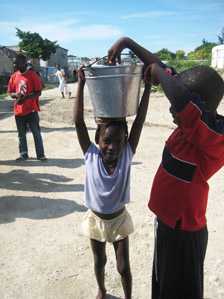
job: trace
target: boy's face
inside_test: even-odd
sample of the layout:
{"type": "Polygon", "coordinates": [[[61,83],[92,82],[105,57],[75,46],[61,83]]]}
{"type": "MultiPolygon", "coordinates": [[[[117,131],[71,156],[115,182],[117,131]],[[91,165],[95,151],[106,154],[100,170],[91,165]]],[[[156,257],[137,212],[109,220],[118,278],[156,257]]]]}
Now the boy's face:
{"type": "Polygon", "coordinates": [[[125,133],[123,129],[119,127],[114,126],[110,126],[105,129],[106,130],[101,130],[102,133],[100,133],[99,140],[99,146],[101,150],[104,162],[109,163],[117,161],[120,156],[122,151],[125,144],[125,133]]]}

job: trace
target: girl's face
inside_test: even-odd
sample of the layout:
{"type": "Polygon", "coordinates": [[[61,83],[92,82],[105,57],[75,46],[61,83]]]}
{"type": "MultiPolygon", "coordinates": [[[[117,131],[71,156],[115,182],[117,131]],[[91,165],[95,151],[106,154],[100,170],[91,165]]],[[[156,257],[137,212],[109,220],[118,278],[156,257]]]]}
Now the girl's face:
{"type": "Polygon", "coordinates": [[[100,133],[99,140],[99,145],[102,155],[104,162],[109,163],[116,162],[120,156],[122,152],[123,148],[125,144],[125,133],[123,129],[119,127],[114,126],[110,126],[104,130],[101,130],[102,133],[100,133]]]}

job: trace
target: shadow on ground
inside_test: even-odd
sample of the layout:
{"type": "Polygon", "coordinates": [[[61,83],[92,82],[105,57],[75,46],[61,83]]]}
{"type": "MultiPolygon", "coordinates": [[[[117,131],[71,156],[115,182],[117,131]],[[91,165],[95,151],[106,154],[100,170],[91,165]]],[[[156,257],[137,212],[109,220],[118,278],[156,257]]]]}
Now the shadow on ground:
{"type": "Polygon", "coordinates": [[[0,188],[8,190],[24,191],[41,192],[45,193],[52,192],[75,192],[84,190],[83,184],[65,184],[74,180],[71,178],[69,178],[62,175],[51,174],[47,173],[31,173],[26,170],[14,170],[7,173],[0,173],[0,188]]]}
{"type": "MultiPolygon", "coordinates": [[[[41,126],[41,132],[46,133],[57,131],[68,132],[74,132],[76,131],[75,126],[67,127],[45,127],[41,126]]],[[[1,130],[0,128],[0,133],[17,133],[17,130],[1,130]]],[[[88,127],[88,131],[95,130],[96,130],[96,128],[88,127]]]]}
{"type": "Polygon", "coordinates": [[[134,162],[132,162],[131,165],[140,165],[144,163],[136,161],[134,162]]]}
{"type": "Polygon", "coordinates": [[[16,166],[20,167],[21,166],[34,167],[32,166],[45,167],[50,167],[54,166],[62,168],[71,168],[73,169],[82,166],[84,163],[83,159],[66,159],[52,158],[48,158],[48,160],[42,162],[38,160],[33,160],[19,161],[19,162],[15,160],[0,160],[0,165],[16,166]]]}
{"type": "MultiPolygon", "coordinates": [[[[67,132],[71,131],[74,132],[76,131],[75,126],[76,125],[69,127],[54,127],[48,128],[50,127],[43,127],[42,125],[41,130],[43,132],[47,132],[62,131],[66,131],[64,132],[69,131],[67,132]]],[[[89,131],[94,130],[96,130],[96,128],[88,127],[87,128],[89,131]]]]}
{"type": "Polygon", "coordinates": [[[0,101],[0,120],[2,120],[13,115],[13,102],[12,100],[4,99],[0,101]]]}
{"type": "Polygon", "coordinates": [[[58,218],[74,212],[74,211],[79,212],[83,212],[87,210],[84,206],[80,205],[73,201],[64,199],[52,199],[40,197],[14,196],[4,196],[0,198],[0,224],[12,222],[16,220],[16,218],[26,218],[39,220],[42,219],[58,218]]]}
{"type": "Polygon", "coordinates": [[[120,297],[118,297],[108,294],[106,295],[106,299],[123,299],[120,297]]]}
{"type": "MultiPolygon", "coordinates": [[[[13,116],[13,103],[14,101],[10,99],[2,99],[4,100],[0,100],[0,120],[2,120],[8,117],[13,116]]],[[[53,100],[53,98],[49,98],[47,99],[41,100],[41,106],[43,106],[47,104],[49,102],[53,100]]]]}

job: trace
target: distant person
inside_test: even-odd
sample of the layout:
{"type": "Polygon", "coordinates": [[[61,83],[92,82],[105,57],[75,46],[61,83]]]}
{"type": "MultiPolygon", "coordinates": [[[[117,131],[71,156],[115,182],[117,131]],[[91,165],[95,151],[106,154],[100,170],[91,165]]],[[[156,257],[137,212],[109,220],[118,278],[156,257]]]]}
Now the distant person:
{"type": "Polygon", "coordinates": [[[33,69],[27,69],[27,61],[26,57],[22,54],[18,54],[15,60],[15,67],[16,71],[11,75],[8,85],[8,92],[11,97],[15,99],[14,106],[14,111],[18,134],[19,140],[19,149],[20,155],[17,161],[24,161],[29,158],[28,154],[27,139],[26,140],[27,126],[31,131],[34,138],[37,159],[42,161],[46,160],[40,128],[39,124],[39,120],[38,111],[40,111],[39,102],[39,96],[41,95],[42,85],[40,78],[33,69]]]}
{"type": "Polygon", "coordinates": [[[57,69],[56,74],[57,77],[59,82],[59,87],[58,85],[59,92],[60,92],[63,99],[65,98],[65,95],[68,95],[68,99],[69,97],[70,99],[71,93],[68,89],[67,83],[66,80],[66,75],[64,69],[59,66],[61,65],[57,65],[57,69]]]}
{"type": "Polygon", "coordinates": [[[98,146],[91,142],[89,136],[83,116],[83,93],[85,82],[84,72],[79,69],[78,76],[78,82],[77,97],[74,108],[74,120],[79,142],[84,155],[86,170],[85,193],[85,204],[89,210],[86,215],[82,225],[83,229],[83,234],[90,238],[94,259],[94,266],[98,289],[97,299],[102,299],[106,298],[106,290],[104,281],[106,259],[106,242],[112,243],[115,251],[118,272],[120,273],[123,288],[126,299],[131,299],[132,289],[132,278],[129,260],[129,240],[128,235],[133,232],[133,225],[131,217],[126,209],[126,205],[130,200],[130,175],[132,159],[137,147],[145,119],[148,105],[151,86],[150,82],[145,82],[145,87],[135,120],[134,120],[129,137],[127,124],[125,119],[97,119],[98,124],[95,136],[95,141],[98,146]]]}
{"type": "Polygon", "coordinates": [[[199,66],[191,68],[176,75],[171,68],[167,69],[156,56],[153,65],[151,61],[151,53],[129,38],[122,38],[115,43],[108,52],[110,62],[114,63],[124,48],[129,48],[148,66],[147,73],[155,85],[160,84],[171,105],[170,111],[177,127],[168,138],[163,151],[161,163],[154,178],[148,206],[156,214],[155,230],[155,242],[152,284],[152,299],[204,299],[203,290],[204,260],[207,248],[208,234],[206,220],[206,212],[209,188],[208,181],[224,164],[224,117],[217,114],[217,108],[224,94],[224,81],[215,70],[206,66],[199,66]]]}

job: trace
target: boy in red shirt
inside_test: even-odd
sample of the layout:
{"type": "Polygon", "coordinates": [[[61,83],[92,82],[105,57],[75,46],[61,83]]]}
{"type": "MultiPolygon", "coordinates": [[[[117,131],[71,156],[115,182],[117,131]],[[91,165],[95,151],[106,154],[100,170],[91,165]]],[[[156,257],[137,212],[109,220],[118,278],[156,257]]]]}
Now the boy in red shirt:
{"type": "Polygon", "coordinates": [[[224,165],[224,118],[217,114],[216,110],[224,94],[224,84],[223,80],[216,71],[209,67],[199,66],[174,75],[171,69],[167,69],[156,57],[154,64],[150,63],[152,54],[129,38],[123,38],[113,45],[109,52],[109,60],[113,63],[124,48],[129,48],[145,63],[149,64],[146,72],[151,78],[152,83],[156,85],[160,84],[171,105],[170,111],[177,126],[166,142],[162,157],[162,161],[154,178],[148,207],[156,214],[156,232],[152,283],[152,299],[203,299],[203,269],[208,237],[206,221],[206,212],[209,187],[206,181],[224,165]]]}
{"type": "Polygon", "coordinates": [[[27,61],[26,57],[22,54],[18,54],[15,61],[15,66],[16,70],[11,76],[8,85],[8,92],[11,97],[15,99],[14,106],[14,111],[18,134],[19,140],[19,145],[20,157],[16,160],[20,161],[24,161],[28,159],[28,151],[27,142],[26,138],[27,126],[29,126],[34,138],[37,159],[42,161],[46,160],[44,153],[43,143],[40,130],[39,124],[39,120],[38,111],[40,111],[39,102],[39,96],[41,95],[42,85],[41,81],[39,77],[36,72],[31,69],[27,69],[27,61]]]}

